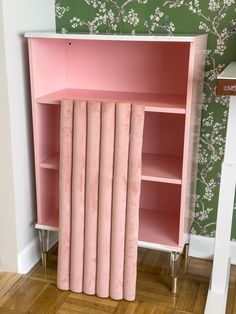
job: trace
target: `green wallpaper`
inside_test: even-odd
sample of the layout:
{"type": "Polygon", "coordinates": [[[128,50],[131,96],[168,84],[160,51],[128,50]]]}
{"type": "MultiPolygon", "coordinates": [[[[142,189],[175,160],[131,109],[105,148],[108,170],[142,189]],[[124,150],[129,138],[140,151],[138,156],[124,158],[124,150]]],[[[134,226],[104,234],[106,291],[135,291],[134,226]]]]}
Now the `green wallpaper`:
{"type": "MultiPolygon", "coordinates": [[[[155,34],[162,33],[192,34],[203,33],[209,33],[205,78],[204,97],[202,116],[201,136],[199,150],[199,156],[198,179],[196,201],[196,213],[192,233],[205,236],[215,236],[215,222],[216,218],[220,177],[220,166],[223,158],[228,107],[228,97],[215,97],[216,77],[229,62],[236,59],[236,0],[171,0],[167,1],[161,0],[59,0],[56,3],[56,18],[57,30],[62,32],[119,33],[151,33],[155,34]]],[[[232,238],[236,240],[236,218],[235,216],[232,238]]]]}

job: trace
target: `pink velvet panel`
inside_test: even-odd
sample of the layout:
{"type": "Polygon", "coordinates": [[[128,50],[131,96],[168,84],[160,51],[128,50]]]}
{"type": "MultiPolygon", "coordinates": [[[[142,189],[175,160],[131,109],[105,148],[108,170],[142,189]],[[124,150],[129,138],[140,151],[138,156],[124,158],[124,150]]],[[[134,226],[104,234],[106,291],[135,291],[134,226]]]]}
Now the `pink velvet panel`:
{"type": "Polygon", "coordinates": [[[101,131],[101,142],[100,165],[99,194],[99,206],[98,229],[97,269],[97,283],[96,285],[97,295],[101,297],[109,297],[110,269],[110,248],[111,226],[111,217],[112,195],[113,166],[115,122],[115,103],[111,103],[107,102],[102,104],[101,131]]]}
{"type": "Polygon", "coordinates": [[[126,205],[127,183],[128,160],[129,146],[130,118],[130,111],[131,103],[116,103],[116,125],[115,142],[114,165],[113,192],[112,215],[112,225],[111,248],[111,267],[110,294],[111,298],[119,300],[123,298],[123,284],[124,262],[124,253],[125,231],[126,205]]]}
{"type": "Polygon", "coordinates": [[[131,123],[130,132],[130,142],[129,153],[128,174],[127,198],[126,217],[125,244],[124,269],[124,299],[131,301],[135,299],[136,289],[137,261],[138,232],[139,226],[140,187],[141,169],[142,161],[141,157],[144,120],[144,106],[138,105],[132,105],[131,123]]]}
{"type": "Polygon", "coordinates": [[[100,116],[101,102],[88,102],[87,109],[87,136],[86,169],[85,203],[86,208],[85,215],[85,229],[84,252],[84,274],[83,291],[88,294],[95,294],[96,282],[96,274],[97,252],[97,228],[98,206],[98,188],[99,166],[100,144],[100,116]]]}
{"type": "Polygon", "coordinates": [[[71,181],[72,159],[72,130],[73,122],[72,124],[73,114],[73,101],[69,100],[63,100],[61,103],[61,113],[60,136],[60,164],[59,187],[59,236],[58,259],[58,268],[57,285],[59,289],[66,290],[70,289],[70,282],[69,278],[70,270],[70,243],[71,239],[70,237],[71,211],[71,181]]]}
{"type": "Polygon", "coordinates": [[[75,101],[74,106],[74,114],[73,137],[73,161],[72,184],[72,195],[71,238],[71,252],[70,289],[75,292],[82,292],[83,286],[83,267],[84,257],[83,259],[84,251],[84,227],[85,205],[85,175],[86,153],[86,141],[87,119],[87,106],[85,101],[75,101]]]}
{"type": "Polygon", "coordinates": [[[93,102],[79,101],[74,101],[74,122],[72,127],[73,103],[64,101],[61,107],[61,126],[60,195],[58,285],[59,289],[70,289],[75,292],[83,292],[89,294],[96,294],[101,297],[110,297],[116,299],[134,300],[136,288],[138,225],[141,178],[141,151],[143,134],[144,106],[132,105],[132,111],[130,103],[93,102]],[[73,139],[73,155],[72,152],[72,137],[73,139]]]}

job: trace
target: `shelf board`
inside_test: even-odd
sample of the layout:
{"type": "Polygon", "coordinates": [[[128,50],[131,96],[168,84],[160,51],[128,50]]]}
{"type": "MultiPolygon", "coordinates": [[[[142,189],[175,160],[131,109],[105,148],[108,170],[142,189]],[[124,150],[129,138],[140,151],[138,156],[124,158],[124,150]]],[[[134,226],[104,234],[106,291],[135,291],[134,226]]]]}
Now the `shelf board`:
{"type": "Polygon", "coordinates": [[[54,231],[58,231],[59,227],[59,212],[57,211],[53,211],[49,213],[48,212],[48,216],[41,220],[39,220],[35,226],[35,228],[45,230],[54,231]]]}
{"type": "Polygon", "coordinates": [[[174,212],[169,212],[164,210],[160,211],[161,210],[145,209],[141,208],[139,212],[139,242],[143,243],[145,242],[153,245],[153,247],[157,246],[161,246],[169,248],[175,248],[177,251],[179,247],[178,241],[179,237],[179,214],[174,212]]]}
{"type": "Polygon", "coordinates": [[[40,162],[40,166],[41,168],[52,169],[59,169],[59,152],[55,152],[57,153],[52,154],[47,158],[43,160],[40,162]]]}
{"type": "Polygon", "coordinates": [[[124,102],[141,103],[145,105],[145,111],[150,112],[161,112],[166,113],[185,114],[186,110],[186,97],[183,95],[167,95],[161,94],[141,93],[125,92],[103,91],[90,90],[68,89],[63,89],[47,95],[37,98],[36,99],[36,103],[45,104],[51,104],[60,105],[60,101],[63,99],[75,99],[93,101],[100,100],[107,101],[124,102]]]}
{"type": "Polygon", "coordinates": [[[181,176],[182,178],[182,157],[170,156],[166,155],[162,155],[143,153],[142,156],[142,180],[150,181],[167,183],[176,184],[182,184],[181,176]]]}
{"type": "MultiPolygon", "coordinates": [[[[173,156],[161,155],[143,153],[142,156],[142,180],[149,181],[168,183],[175,184],[181,184],[182,182],[181,178],[182,172],[182,158],[173,156]]],[[[59,152],[58,152],[51,155],[47,158],[40,162],[40,167],[47,169],[54,169],[59,170],[59,152]]]]}

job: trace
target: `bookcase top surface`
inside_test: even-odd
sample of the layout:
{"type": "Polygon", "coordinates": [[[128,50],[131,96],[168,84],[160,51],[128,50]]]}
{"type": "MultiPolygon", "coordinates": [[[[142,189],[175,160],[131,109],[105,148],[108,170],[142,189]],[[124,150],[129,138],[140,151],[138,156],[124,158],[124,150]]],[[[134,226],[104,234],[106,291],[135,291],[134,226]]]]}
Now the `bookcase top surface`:
{"type": "Polygon", "coordinates": [[[154,41],[163,42],[194,42],[197,38],[202,37],[206,37],[207,35],[169,35],[164,34],[160,35],[137,34],[137,35],[124,34],[120,35],[114,34],[71,34],[66,33],[66,34],[59,33],[53,32],[27,32],[24,37],[31,38],[35,38],[54,39],[89,40],[101,40],[124,41],[145,41],[156,42],[154,41]]]}

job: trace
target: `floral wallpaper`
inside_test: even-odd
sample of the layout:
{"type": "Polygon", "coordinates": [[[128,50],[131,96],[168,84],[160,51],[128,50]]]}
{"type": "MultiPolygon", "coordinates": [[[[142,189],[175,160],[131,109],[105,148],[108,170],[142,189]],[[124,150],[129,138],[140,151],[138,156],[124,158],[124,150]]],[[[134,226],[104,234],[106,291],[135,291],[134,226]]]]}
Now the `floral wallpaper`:
{"type": "MultiPolygon", "coordinates": [[[[119,33],[145,33],[156,34],[160,33],[173,34],[187,34],[208,33],[208,45],[205,76],[205,84],[203,96],[203,100],[201,135],[199,149],[198,181],[197,185],[195,218],[192,229],[193,234],[213,237],[215,233],[215,228],[221,168],[221,164],[224,154],[224,149],[229,97],[215,97],[216,77],[230,61],[236,60],[236,0],[134,0],[57,0],[55,4],[57,31],[62,32],[119,33]]],[[[236,215],[235,217],[232,238],[236,240],[236,215]]]]}

